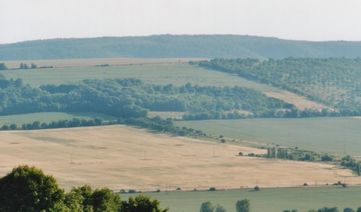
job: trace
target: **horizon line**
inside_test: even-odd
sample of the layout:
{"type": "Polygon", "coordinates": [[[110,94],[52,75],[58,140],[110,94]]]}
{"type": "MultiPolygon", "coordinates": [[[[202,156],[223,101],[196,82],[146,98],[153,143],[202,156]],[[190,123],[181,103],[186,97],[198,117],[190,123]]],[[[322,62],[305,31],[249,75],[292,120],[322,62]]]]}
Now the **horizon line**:
{"type": "Polygon", "coordinates": [[[171,33],[164,33],[162,34],[155,34],[133,35],[125,35],[121,36],[113,35],[89,36],[89,37],[85,36],[81,37],[62,37],[42,38],[36,39],[22,40],[14,42],[4,43],[0,43],[0,45],[10,45],[29,42],[39,41],[60,40],[82,39],[86,39],[107,38],[129,38],[134,37],[132,38],[142,37],[163,36],[230,36],[249,37],[266,38],[270,38],[287,41],[309,42],[315,42],[313,43],[322,42],[361,42],[361,38],[360,40],[347,40],[339,39],[331,40],[333,39],[327,40],[317,40],[297,39],[293,39],[285,38],[274,36],[261,35],[239,34],[224,33],[220,34],[214,33],[195,34],[171,33]]]}

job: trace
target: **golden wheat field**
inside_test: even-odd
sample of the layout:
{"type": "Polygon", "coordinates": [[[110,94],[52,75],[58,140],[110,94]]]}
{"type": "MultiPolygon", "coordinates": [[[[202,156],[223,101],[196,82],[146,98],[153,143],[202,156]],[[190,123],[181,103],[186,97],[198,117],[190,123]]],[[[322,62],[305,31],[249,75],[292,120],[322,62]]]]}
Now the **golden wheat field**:
{"type": "Polygon", "coordinates": [[[123,189],[150,190],[174,190],[179,187],[184,190],[201,189],[208,189],[209,187],[224,188],[252,187],[256,185],[263,187],[278,187],[299,186],[305,183],[312,185],[323,185],[341,180],[351,184],[361,184],[361,178],[352,175],[351,171],[326,164],[305,162],[273,160],[251,157],[237,156],[240,151],[245,154],[252,153],[263,153],[265,150],[229,144],[223,144],[188,138],[151,133],[145,130],[120,125],[114,126],[25,131],[4,131],[0,133],[0,174],[4,175],[14,167],[20,164],[34,165],[57,178],[61,186],[67,189],[77,185],[89,184],[95,187],[107,186],[115,190],[123,189]]]}

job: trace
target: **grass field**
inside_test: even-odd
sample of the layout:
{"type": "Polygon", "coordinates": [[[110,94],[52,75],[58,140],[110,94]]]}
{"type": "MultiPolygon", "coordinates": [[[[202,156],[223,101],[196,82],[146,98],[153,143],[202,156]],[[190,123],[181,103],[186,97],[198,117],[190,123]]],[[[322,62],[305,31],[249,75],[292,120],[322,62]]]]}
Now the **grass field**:
{"type": "Polygon", "coordinates": [[[159,64],[137,65],[112,66],[106,67],[78,67],[62,68],[44,69],[22,70],[8,70],[1,73],[8,78],[19,78],[23,79],[25,83],[35,86],[46,84],[57,84],[74,82],[86,79],[103,79],[126,78],[137,78],[145,81],[149,83],[160,84],[167,84],[171,83],[179,85],[183,85],[189,82],[193,84],[206,85],[223,86],[227,85],[231,86],[236,85],[244,85],[242,79],[238,79],[220,72],[213,72],[198,67],[179,63],[181,64],[159,64]]]}
{"type": "MultiPolygon", "coordinates": [[[[258,212],[281,212],[285,209],[298,209],[299,212],[306,212],[310,209],[316,209],[324,207],[339,207],[341,212],[346,207],[351,207],[355,210],[361,206],[361,187],[357,187],[339,188],[330,186],[326,188],[282,188],[262,189],[258,192],[253,192],[245,189],[221,191],[209,192],[171,192],[149,193],[145,194],[159,199],[163,207],[169,207],[171,212],[194,212],[198,211],[202,202],[209,201],[220,204],[229,212],[235,211],[235,205],[236,201],[246,198],[251,201],[251,211],[258,212]]],[[[134,195],[123,194],[120,196],[124,199],[134,195]]]]}
{"type": "Polygon", "coordinates": [[[8,68],[19,68],[20,63],[24,63],[29,65],[33,63],[39,67],[43,66],[51,66],[56,68],[73,67],[82,67],[97,66],[106,64],[111,66],[126,65],[133,65],[156,64],[169,64],[182,63],[186,63],[190,61],[206,60],[201,58],[85,58],[83,59],[65,59],[43,60],[37,60],[5,61],[0,61],[0,63],[5,63],[8,68]]]}
{"type": "Polygon", "coordinates": [[[31,123],[35,121],[43,122],[48,123],[54,121],[65,120],[69,120],[73,118],[85,119],[96,118],[100,118],[104,120],[111,120],[115,119],[114,117],[102,115],[103,114],[89,113],[73,113],[51,112],[44,112],[42,113],[37,113],[21,114],[4,116],[0,116],[0,126],[6,124],[16,124],[18,125],[31,123]]]}
{"type": "Polygon", "coordinates": [[[263,187],[277,187],[300,186],[305,182],[311,185],[323,185],[341,180],[351,184],[361,184],[361,177],[354,176],[350,170],[338,168],[330,164],[277,160],[273,160],[251,157],[243,157],[237,156],[239,152],[247,153],[264,153],[265,150],[229,144],[223,144],[181,137],[172,137],[167,135],[150,133],[144,130],[118,125],[109,126],[62,129],[23,131],[0,131],[0,153],[1,157],[0,176],[8,172],[14,167],[20,164],[34,165],[55,176],[62,187],[69,188],[74,185],[89,184],[95,187],[102,187],[106,186],[112,189],[160,190],[174,190],[179,187],[185,190],[192,190],[193,188],[206,189],[213,186],[217,188],[228,188],[253,187],[257,185],[263,187]]]}
{"type": "Polygon", "coordinates": [[[185,121],[175,122],[180,126],[185,126],[201,130],[207,133],[215,135],[223,135],[228,137],[268,144],[274,143],[284,145],[322,152],[329,152],[341,154],[347,153],[356,156],[361,156],[361,119],[351,118],[308,118],[306,119],[259,119],[237,120],[216,120],[194,121],[185,121]]]}
{"type": "MultiPolygon", "coordinates": [[[[198,59],[159,59],[112,58],[108,59],[95,59],[93,60],[87,59],[31,61],[41,65],[52,65],[57,68],[45,69],[11,70],[0,72],[7,77],[15,79],[19,78],[23,79],[25,83],[35,86],[46,84],[57,84],[74,82],[86,79],[103,79],[126,78],[137,78],[145,81],[149,83],[160,84],[170,84],[183,85],[187,83],[210,86],[239,86],[251,88],[258,90],[271,97],[277,98],[296,105],[299,109],[310,108],[325,108],[325,106],[309,100],[303,97],[268,85],[250,81],[240,77],[216,71],[208,70],[200,67],[187,64],[186,62],[190,60],[200,60],[198,59]],[[100,64],[111,64],[111,66],[103,67],[96,67],[100,64]]],[[[9,64],[14,66],[23,61],[10,61],[9,64]]]]}

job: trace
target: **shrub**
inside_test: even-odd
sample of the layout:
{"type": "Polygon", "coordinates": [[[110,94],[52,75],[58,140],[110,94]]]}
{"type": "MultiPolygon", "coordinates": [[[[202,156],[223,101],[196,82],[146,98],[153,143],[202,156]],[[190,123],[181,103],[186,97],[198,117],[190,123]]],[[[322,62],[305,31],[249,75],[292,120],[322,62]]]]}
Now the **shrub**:
{"type": "Polygon", "coordinates": [[[216,188],[215,187],[211,187],[207,190],[210,191],[216,191],[216,188]]]}
{"type": "Polygon", "coordinates": [[[236,206],[236,211],[239,212],[250,212],[250,203],[248,199],[243,199],[245,200],[241,200],[237,201],[236,206]]]}

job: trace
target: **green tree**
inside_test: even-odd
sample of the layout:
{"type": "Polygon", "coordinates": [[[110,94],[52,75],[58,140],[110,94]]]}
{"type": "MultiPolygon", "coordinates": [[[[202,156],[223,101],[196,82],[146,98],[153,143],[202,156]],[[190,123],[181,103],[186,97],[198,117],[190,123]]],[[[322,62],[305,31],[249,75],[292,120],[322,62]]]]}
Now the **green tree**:
{"type": "Polygon", "coordinates": [[[357,212],[361,212],[361,207],[357,207],[359,208],[355,211],[357,212]]]}
{"type": "Polygon", "coordinates": [[[236,206],[236,211],[239,212],[250,212],[250,201],[247,199],[243,199],[245,200],[241,200],[237,201],[236,206]]]}
{"type": "Polygon", "coordinates": [[[162,209],[161,210],[159,201],[155,199],[152,199],[149,197],[141,195],[140,195],[133,198],[131,197],[127,200],[129,201],[122,201],[121,206],[121,212],[166,212],[169,210],[167,209],[162,209]]]}
{"type": "Polygon", "coordinates": [[[210,201],[206,201],[208,202],[204,202],[201,204],[200,211],[201,212],[213,212],[215,207],[213,205],[210,201]]]}
{"type": "Polygon", "coordinates": [[[31,212],[60,210],[63,206],[64,195],[64,191],[59,188],[55,179],[51,176],[45,175],[41,170],[34,167],[24,166],[20,166],[15,168],[6,176],[0,179],[0,211],[27,211],[31,212]]]}
{"type": "Polygon", "coordinates": [[[109,189],[107,188],[102,188],[104,189],[99,189],[94,191],[91,197],[92,201],[93,208],[94,212],[107,212],[118,211],[120,208],[120,203],[121,203],[119,195],[116,194],[109,189]]]}
{"type": "Polygon", "coordinates": [[[17,125],[15,124],[11,124],[9,128],[12,130],[13,130],[17,129],[17,125]]]}
{"type": "Polygon", "coordinates": [[[30,67],[28,65],[24,63],[20,63],[19,68],[20,69],[27,69],[30,67]]]}
{"type": "Polygon", "coordinates": [[[217,212],[226,212],[226,209],[222,206],[218,204],[215,206],[215,207],[214,211],[217,212]]]}
{"type": "Polygon", "coordinates": [[[37,65],[33,63],[32,62],[30,68],[32,69],[36,69],[37,67],[37,65]]]}
{"type": "Polygon", "coordinates": [[[7,70],[8,69],[6,65],[4,64],[6,63],[0,63],[0,70],[7,70]]]}
{"type": "Polygon", "coordinates": [[[66,194],[65,199],[65,205],[72,211],[78,211],[89,212],[93,211],[92,195],[93,193],[91,187],[87,185],[84,185],[84,186],[73,188],[70,192],[66,194]]]}
{"type": "Polygon", "coordinates": [[[344,208],[343,212],[356,212],[351,208],[344,208]]]}

